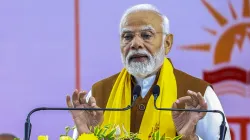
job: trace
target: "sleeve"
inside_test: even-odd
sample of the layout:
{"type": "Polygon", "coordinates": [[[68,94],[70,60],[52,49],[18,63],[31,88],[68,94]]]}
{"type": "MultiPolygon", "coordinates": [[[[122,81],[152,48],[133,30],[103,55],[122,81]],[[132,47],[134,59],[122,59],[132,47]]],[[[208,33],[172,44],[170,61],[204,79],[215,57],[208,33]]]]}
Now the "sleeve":
{"type": "Polygon", "coordinates": [[[198,138],[198,140],[202,140],[204,139],[200,138],[197,134],[198,138]]]}
{"type": "MultiPolygon", "coordinates": [[[[199,121],[196,127],[196,134],[199,138],[199,140],[218,140],[220,136],[219,135],[220,131],[220,127],[222,120],[222,116],[219,114],[210,112],[206,114],[204,118],[199,121]]],[[[223,112],[224,113],[222,106],[216,94],[210,86],[208,86],[205,92],[204,97],[205,100],[208,106],[208,110],[219,110],[223,112]]],[[[225,140],[231,140],[231,138],[229,126],[227,121],[226,119],[226,124],[227,130],[225,138],[225,140]]]]}
{"type": "MultiPolygon", "coordinates": [[[[72,138],[74,139],[72,140],[77,140],[79,134],[78,133],[77,129],[74,129],[72,138]]],[[[92,95],[92,94],[91,90],[90,90],[87,95],[86,98],[87,103],[89,99],[92,95]]]]}

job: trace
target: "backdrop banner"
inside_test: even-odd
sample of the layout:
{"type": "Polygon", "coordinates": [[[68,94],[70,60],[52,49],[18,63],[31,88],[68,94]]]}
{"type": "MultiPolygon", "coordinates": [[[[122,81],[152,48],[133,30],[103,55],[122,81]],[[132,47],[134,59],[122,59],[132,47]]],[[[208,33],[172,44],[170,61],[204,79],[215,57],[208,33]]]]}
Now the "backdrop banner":
{"type": "MultiPolygon", "coordinates": [[[[95,0],[89,1],[64,1],[60,0],[44,1],[24,0],[20,1],[8,0],[1,0],[0,5],[0,89],[1,96],[0,101],[0,133],[11,133],[21,138],[24,136],[24,125],[26,117],[29,111],[36,107],[46,106],[55,107],[66,107],[66,94],[71,95],[76,88],[89,91],[92,84],[121,70],[123,66],[121,60],[119,37],[119,22],[124,11],[131,6],[146,2],[141,0],[135,0],[117,1],[111,0],[99,1],[95,0]]],[[[147,2],[154,5],[170,19],[170,31],[174,36],[174,45],[169,55],[175,67],[192,75],[205,80],[212,84],[221,102],[230,125],[233,140],[250,140],[250,109],[250,37],[250,0],[226,0],[214,1],[210,0],[182,1],[163,1],[147,0],[147,2]]],[[[31,139],[37,139],[38,135],[48,134],[51,139],[57,139],[60,135],[65,133],[64,127],[74,125],[70,113],[66,111],[41,111],[31,115],[32,129],[31,139]]]]}

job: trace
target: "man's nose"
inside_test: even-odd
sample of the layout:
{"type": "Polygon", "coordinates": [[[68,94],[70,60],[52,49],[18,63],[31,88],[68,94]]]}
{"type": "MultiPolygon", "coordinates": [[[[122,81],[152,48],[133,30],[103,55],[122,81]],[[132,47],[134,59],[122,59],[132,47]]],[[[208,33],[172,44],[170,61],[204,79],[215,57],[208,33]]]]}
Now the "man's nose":
{"type": "Polygon", "coordinates": [[[143,48],[143,42],[141,38],[137,35],[135,36],[134,37],[131,43],[131,49],[139,49],[143,48]]]}

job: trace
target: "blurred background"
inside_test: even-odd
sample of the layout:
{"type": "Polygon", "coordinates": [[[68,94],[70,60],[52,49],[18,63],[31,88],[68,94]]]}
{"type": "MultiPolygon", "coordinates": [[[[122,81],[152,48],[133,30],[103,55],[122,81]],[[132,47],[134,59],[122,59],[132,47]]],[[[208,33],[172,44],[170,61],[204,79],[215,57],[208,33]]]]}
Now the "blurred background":
{"type": "MultiPolygon", "coordinates": [[[[122,69],[119,44],[119,24],[121,16],[126,9],[136,4],[148,3],[154,5],[170,19],[170,31],[174,36],[174,45],[169,55],[176,68],[212,83],[221,102],[230,125],[233,140],[250,140],[250,60],[250,0],[204,0],[176,1],[134,0],[118,1],[108,0],[102,1],[72,0],[0,0],[0,111],[0,133],[11,133],[22,139],[24,135],[24,125],[27,114],[34,108],[43,106],[54,107],[66,107],[65,97],[76,89],[90,90],[93,83],[118,72],[122,69]]],[[[31,120],[33,126],[32,130],[31,139],[37,139],[38,135],[46,134],[51,139],[57,139],[61,134],[65,134],[64,126],[74,126],[69,111],[41,111],[32,115],[31,120]]]]}

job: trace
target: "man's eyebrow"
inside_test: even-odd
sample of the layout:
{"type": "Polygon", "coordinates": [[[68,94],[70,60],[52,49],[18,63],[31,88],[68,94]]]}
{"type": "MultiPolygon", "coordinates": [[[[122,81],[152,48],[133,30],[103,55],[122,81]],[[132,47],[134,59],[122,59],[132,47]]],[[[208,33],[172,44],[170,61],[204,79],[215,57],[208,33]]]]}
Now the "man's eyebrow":
{"type": "MultiPolygon", "coordinates": [[[[150,25],[148,25],[140,27],[140,31],[151,31],[156,32],[154,28],[150,25]]],[[[128,33],[133,32],[133,30],[129,28],[122,28],[121,33],[123,34],[124,33],[128,33]]]]}
{"type": "Polygon", "coordinates": [[[132,32],[132,30],[128,28],[122,28],[121,34],[122,33],[132,32]]]}
{"type": "Polygon", "coordinates": [[[155,32],[155,30],[151,25],[147,25],[147,26],[140,27],[142,28],[139,30],[144,31],[151,31],[155,32]]]}

